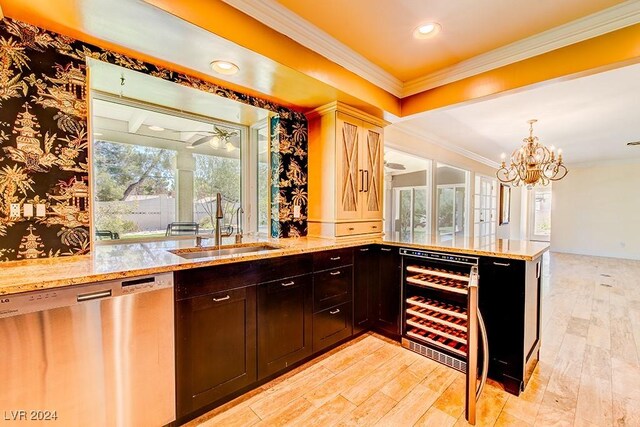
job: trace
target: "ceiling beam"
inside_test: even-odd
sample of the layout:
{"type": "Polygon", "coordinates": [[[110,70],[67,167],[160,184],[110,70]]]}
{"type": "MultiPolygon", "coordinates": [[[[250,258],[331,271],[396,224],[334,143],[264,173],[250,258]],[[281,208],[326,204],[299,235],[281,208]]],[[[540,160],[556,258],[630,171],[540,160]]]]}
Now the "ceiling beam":
{"type": "Polygon", "coordinates": [[[424,112],[463,103],[474,102],[539,84],[547,84],[559,80],[576,78],[601,72],[640,62],[640,24],[637,24],[558,49],[470,77],[425,91],[402,99],[402,118],[407,119],[424,112]]]}
{"type": "Polygon", "coordinates": [[[137,132],[147,117],[147,115],[141,111],[134,111],[127,122],[128,128],[128,132],[133,134],[137,132]]]}

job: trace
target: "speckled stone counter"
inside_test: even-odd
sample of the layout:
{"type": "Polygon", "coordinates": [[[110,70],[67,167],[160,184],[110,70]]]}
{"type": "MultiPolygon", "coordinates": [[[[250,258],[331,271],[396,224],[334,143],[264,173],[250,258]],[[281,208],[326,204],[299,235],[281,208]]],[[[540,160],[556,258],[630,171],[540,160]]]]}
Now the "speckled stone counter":
{"type": "MultiPolygon", "coordinates": [[[[0,264],[0,296],[43,289],[47,289],[143,275],[237,262],[276,257],[331,249],[357,246],[374,243],[455,253],[527,260],[535,259],[548,249],[548,244],[544,243],[507,240],[499,240],[491,244],[481,245],[469,239],[453,242],[439,242],[435,239],[427,239],[417,242],[402,241],[391,237],[379,238],[327,239],[309,237],[286,239],[245,239],[245,243],[266,243],[279,248],[274,250],[192,259],[185,259],[171,252],[195,247],[195,238],[156,242],[111,244],[97,245],[90,256],[68,257],[43,260],[12,262],[0,264]]],[[[206,239],[203,244],[205,250],[210,241],[206,239]]]]}

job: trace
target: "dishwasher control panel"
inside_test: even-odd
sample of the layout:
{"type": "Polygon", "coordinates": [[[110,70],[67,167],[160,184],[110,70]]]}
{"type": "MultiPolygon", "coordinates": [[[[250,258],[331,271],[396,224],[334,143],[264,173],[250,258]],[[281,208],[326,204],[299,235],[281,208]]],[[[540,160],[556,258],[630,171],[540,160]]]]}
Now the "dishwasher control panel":
{"type": "Polygon", "coordinates": [[[134,277],[121,280],[100,282],[63,287],[57,289],[36,291],[0,296],[0,318],[8,317],[80,304],[86,304],[92,301],[98,301],[120,296],[124,296],[136,293],[147,292],[173,287],[173,273],[169,272],[153,275],[134,277]]]}

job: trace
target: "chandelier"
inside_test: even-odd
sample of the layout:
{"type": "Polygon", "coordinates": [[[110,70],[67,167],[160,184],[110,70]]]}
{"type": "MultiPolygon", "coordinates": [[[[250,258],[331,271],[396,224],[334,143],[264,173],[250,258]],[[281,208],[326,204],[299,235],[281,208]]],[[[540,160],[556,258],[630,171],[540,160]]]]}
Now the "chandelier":
{"type": "Polygon", "coordinates": [[[538,142],[538,137],[533,136],[533,124],[538,121],[534,119],[528,121],[529,125],[529,136],[523,139],[524,144],[513,152],[510,159],[510,165],[507,169],[504,153],[502,159],[501,165],[496,174],[497,178],[504,183],[511,183],[515,186],[525,185],[529,189],[537,185],[546,186],[552,181],[557,181],[565,177],[569,173],[562,160],[562,150],[558,150],[557,157],[553,146],[548,148],[538,142]]]}

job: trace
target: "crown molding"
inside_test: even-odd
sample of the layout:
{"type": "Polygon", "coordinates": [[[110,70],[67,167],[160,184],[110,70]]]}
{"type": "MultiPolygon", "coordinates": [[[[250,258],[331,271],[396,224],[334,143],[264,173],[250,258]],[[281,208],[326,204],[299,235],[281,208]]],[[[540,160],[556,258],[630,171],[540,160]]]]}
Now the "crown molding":
{"type": "Polygon", "coordinates": [[[640,0],[629,0],[620,4],[510,44],[419,78],[404,82],[401,96],[405,97],[510,64],[617,30],[640,22],[640,0]]]}
{"type": "Polygon", "coordinates": [[[454,152],[470,159],[494,168],[499,168],[499,163],[447,141],[429,132],[414,127],[414,126],[404,123],[395,124],[396,129],[402,133],[422,141],[436,145],[449,151],[454,152]]]}
{"type": "Polygon", "coordinates": [[[339,101],[334,101],[307,112],[304,113],[308,120],[312,120],[317,117],[338,112],[340,112],[375,125],[377,126],[384,127],[391,123],[387,121],[364,112],[339,101]]]}
{"type": "Polygon", "coordinates": [[[640,0],[628,0],[617,5],[477,56],[421,77],[404,82],[370,61],[274,0],[222,0],[226,3],[332,61],[355,73],[393,95],[402,98],[542,54],[632,25],[640,23],[640,0]]]}
{"type": "Polygon", "coordinates": [[[310,49],[363,78],[397,97],[401,97],[403,85],[402,81],[329,35],[325,32],[312,24],[274,0],[223,0],[224,2],[310,49]]]}

